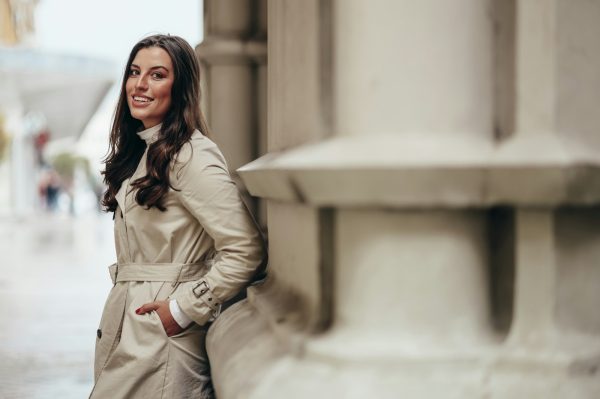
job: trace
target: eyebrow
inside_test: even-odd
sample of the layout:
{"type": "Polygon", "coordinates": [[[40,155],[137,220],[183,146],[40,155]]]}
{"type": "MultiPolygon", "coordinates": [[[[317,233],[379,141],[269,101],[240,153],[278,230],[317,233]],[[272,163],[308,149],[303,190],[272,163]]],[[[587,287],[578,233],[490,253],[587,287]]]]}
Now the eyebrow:
{"type": "MultiPolygon", "coordinates": [[[[150,68],[150,70],[163,69],[168,72],[169,72],[168,68],[165,67],[161,65],[157,65],[150,68]]],[[[132,63],[131,66],[131,67],[135,67],[139,69],[142,69],[137,65],[132,63]]]]}

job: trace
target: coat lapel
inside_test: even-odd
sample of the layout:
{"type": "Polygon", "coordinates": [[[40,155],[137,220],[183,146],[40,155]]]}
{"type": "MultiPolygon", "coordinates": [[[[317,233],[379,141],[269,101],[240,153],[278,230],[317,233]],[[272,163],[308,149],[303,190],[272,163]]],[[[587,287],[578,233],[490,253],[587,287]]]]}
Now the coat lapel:
{"type": "Polygon", "coordinates": [[[135,200],[135,191],[132,191],[131,184],[133,182],[137,179],[146,175],[146,160],[147,152],[144,152],[136,170],[132,176],[124,181],[116,197],[117,201],[125,214],[132,208],[136,206],[137,204],[135,200]]]}
{"type": "Polygon", "coordinates": [[[115,198],[117,202],[119,207],[121,210],[125,210],[125,194],[126,188],[129,184],[129,179],[127,179],[122,182],[121,186],[116,195],[115,198]]]}

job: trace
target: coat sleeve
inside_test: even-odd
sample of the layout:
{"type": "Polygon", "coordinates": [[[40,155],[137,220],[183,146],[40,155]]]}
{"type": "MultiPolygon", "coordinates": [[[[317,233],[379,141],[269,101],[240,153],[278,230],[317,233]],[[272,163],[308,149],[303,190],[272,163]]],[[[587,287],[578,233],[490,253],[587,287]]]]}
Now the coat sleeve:
{"type": "Polygon", "coordinates": [[[182,311],[198,324],[203,324],[218,313],[221,303],[236,295],[253,277],[266,256],[263,239],[253,219],[242,201],[236,186],[230,176],[223,156],[215,144],[205,137],[192,139],[191,145],[185,145],[175,166],[172,181],[176,194],[185,208],[195,217],[214,242],[214,247],[217,252],[214,262],[209,272],[199,280],[185,285],[171,297],[176,300],[182,311]]]}

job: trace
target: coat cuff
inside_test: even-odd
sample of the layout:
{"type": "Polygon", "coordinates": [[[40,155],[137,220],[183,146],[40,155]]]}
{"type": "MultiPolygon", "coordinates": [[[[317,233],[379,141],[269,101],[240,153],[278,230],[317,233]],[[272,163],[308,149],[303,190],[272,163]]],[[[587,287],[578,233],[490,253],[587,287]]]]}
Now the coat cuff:
{"type": "Polygon", "coordinates": [[[186,289],[178,295],[173,295],[172,298],[176,300],[181,310],[195,322],[201,326],[208,322],[213,320],[219,315],[221,307],[221,303],[213,293],[210,288],[209,282],[205,278],[192,283],[190,288],[186,289]]]}
{"type": "Polygon", "coordinates": [[[183,312],[175,299],[171,299],[169,302],[169,307],[171,314],[173,318],[179,326],[183,329],[187,328],[187,327],[194,321],[190,318],[183,312]]]}

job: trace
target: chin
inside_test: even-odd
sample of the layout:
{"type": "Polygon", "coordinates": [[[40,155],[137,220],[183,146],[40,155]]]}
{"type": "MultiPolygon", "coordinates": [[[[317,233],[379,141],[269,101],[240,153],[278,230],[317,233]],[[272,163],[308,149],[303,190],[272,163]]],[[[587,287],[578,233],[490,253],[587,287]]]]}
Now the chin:
{"type": "Polygon", "coordinates": [[[131,116],[135,119],[142,121],[144,119],[144,115],[138,112],[131,112],[131,116]]]}

